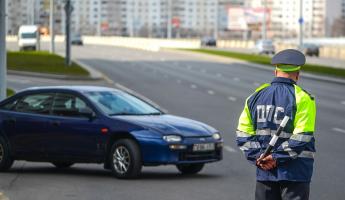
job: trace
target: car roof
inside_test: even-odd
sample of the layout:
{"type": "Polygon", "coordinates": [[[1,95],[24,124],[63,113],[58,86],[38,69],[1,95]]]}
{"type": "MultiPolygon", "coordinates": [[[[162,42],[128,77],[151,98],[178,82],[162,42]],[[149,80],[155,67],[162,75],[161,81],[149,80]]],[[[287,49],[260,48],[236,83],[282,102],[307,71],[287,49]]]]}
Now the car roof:
{"type": "Polygon", "coordinates": [[[76,85],[74,86],[53,86],[35,87],[31,87],[23,90],[20,92],[35,91],[52,91],[52,92],[56,91],[60,91],[62,90],[67,91],[84,92],[103,91],[115,91],[120,92],[120,90],[112,88],[99,86],[80,86],[76,85]]]}

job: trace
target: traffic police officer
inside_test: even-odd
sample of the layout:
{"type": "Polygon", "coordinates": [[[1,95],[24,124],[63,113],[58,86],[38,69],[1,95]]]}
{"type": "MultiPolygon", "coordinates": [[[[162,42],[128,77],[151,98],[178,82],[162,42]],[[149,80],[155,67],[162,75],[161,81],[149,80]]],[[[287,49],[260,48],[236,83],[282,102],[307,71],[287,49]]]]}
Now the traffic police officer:
{"type": "Polygon", "coordinates": [[[309,199],[309,191],[313,168],[315,148],[314,130],[316,113],[315,98],[295,83],[299,80],[299,70],[305,63],[305,57],[301,52],[291,49],[287,49],[276,54],[272,59],[271,63],[276,66],[275,73],[276,76],[270,84],[265,84],[255,90],[256,91],[246,99],[244,109],[239,119],[236,141],[239,147],[244,153],[248,161],[257,166],[257,179],[255,197],[256,200],[305,200],[309,199]],[[284,116],[289,116],[290,119],[280,136],[271,154],[263,159],[258,160],[265,150],[271,138],[279,126],[284,116]]]}

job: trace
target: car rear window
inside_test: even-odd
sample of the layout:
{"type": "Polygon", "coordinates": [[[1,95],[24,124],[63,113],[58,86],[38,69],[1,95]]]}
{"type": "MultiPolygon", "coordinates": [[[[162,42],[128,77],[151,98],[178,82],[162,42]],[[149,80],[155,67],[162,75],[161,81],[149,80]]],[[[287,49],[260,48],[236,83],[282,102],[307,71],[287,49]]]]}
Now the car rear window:
{"type": "Polygon", "coordinates": [[[54,94],[46,93],[48,94],[39,94],[29,95],[24,97],[20,100],[16,106],[15,111],[20,112],[26,113],[45,114],[49,114],[50,112],[50,108],[51,108],[54,96],[54,94]]]}

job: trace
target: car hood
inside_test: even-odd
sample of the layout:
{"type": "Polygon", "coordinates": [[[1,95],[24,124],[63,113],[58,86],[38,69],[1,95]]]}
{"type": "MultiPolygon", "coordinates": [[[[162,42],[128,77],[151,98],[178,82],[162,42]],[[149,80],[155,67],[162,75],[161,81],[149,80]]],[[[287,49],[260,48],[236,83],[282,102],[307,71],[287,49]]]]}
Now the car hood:
{"type": "Polygon", "coordinates": [[[114,118],[123,120],[127,122],[135,124],[141,126],[145,128],[154,130],[164,135],[172,134],[176,134],[180,135],[184,137],[197,137],[210,136],[217,131],[217,130],[203,123],[193,120],[176,116],[163,114],[165,115],[133,116],[116,116],[112,118],[114,118]]]}

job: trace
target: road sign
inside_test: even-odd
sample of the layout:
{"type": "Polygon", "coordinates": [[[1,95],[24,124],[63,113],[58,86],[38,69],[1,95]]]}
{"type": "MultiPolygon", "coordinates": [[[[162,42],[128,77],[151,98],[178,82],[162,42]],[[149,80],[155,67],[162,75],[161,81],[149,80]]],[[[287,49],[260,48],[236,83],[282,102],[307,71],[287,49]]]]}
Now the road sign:
{"type": "Polygon", "coordinates": [[[304,23],[304,19],[303,18],[299,18],[298,22],[300,23],[298,24],[303,24],[304,23]]]}

